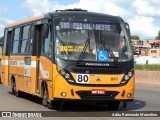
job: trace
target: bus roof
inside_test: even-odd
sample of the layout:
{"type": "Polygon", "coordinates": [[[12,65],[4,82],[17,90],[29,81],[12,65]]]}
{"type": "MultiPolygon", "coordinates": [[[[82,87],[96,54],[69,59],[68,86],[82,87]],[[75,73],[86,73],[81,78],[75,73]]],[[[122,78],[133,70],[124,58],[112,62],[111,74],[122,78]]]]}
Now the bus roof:
{"type": "MultiPolygon", "coordinates": [[[[117,21],[122,20],[122,18],[117,16],[114,16],[106,14],[91,12],[83,11],[85,10],[79,11],[69,11],[57,10],[57,11],[52,13],[53,16],[61,16],[66,17],[64,16],[71,17],[75,16],[80,17],[91,17],[97,19],[97,18],[101,18],[106,19],[107,17],[107,20],[117,21]]],[[[21,21],[6,25],[5,28],[8,28],[16,26],[27,23],[31,22],[45,18],[47,14],[46,15],[42,15],[40,16],[34,17],[27,19],[21,21]]]]}
{"type": "Polygon", "coordinates": [[[57,16],[68,17],[84,17],[89,18],[89,17],[97,19],[101,19],[100,18],[113,21],[122,21],[123,19],[121,17],[117,16],[115,16],[107,14],[93,12],[81,11],[60,11],[56,10],[59,12],[53,12],[53,14],[56,18],[57,16]]]}
{"type": "Polygon", "coordinates": [[[38,20],[45,18],[45,16],[43,15],[39,16],[38,16],[30,18],[17,22],[6,25],[5,28],[9,28],[12,27],[26,23],[38,20]]]}

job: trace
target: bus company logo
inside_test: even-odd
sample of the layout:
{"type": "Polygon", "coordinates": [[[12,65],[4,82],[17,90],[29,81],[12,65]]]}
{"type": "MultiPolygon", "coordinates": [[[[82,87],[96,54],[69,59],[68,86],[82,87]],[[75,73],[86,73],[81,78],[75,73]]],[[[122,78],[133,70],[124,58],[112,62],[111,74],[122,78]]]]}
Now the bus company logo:
{"type": "Polygon", "coordinates": [[[17,61],[10,61],[10,65],[17,65],[18,64],[17,61]]]}
{"type": "Polygon", "coordinates": [[[103,63],[86,63],[86,66],[109,66],[109,64],[103,63]]]}

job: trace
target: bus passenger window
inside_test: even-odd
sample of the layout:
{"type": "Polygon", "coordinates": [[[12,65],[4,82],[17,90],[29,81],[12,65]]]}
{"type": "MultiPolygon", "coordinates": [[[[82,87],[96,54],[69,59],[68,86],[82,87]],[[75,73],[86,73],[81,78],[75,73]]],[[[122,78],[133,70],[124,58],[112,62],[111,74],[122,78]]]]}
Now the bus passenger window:
{"type": "Polygon", "coordinates": [[[3,53],[1,54],[5,55],[6,53],[7,40],[7,31],[8,33],[7,29],[5,32],[3,45],[3,53]]]}
{"type": "Polygon", "coordinates": [[[12,46],[13,44],[12,49],[13,54],[14,53],[18,53],[18,51],[19,39],[20,33],[19,35],[20,31],[20,28],[16,28],[14,31],[14,37],[13,42],[12,46]]]}
{"type": "Polygon", "coordinates": [[[29,48],[28,44],[29,46],[29,31],[30,25],[26,25],[28,26],[24,26],[22,29],[22,43],[20,49],[21,53],[28,53],[27,48],[28,46],[29,48]]]}

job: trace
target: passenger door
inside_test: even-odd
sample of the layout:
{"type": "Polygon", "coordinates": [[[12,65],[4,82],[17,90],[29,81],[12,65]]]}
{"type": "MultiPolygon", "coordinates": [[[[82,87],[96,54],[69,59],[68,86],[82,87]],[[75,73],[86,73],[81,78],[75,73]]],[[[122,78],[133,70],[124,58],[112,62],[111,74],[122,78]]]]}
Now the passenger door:
{"type": "Polygon", "coordinates": [[[52,57],[52,43],[51,39],[50,28],[48,23],[43,23],[45,24],[35,25],[35,31],[34,38],[35,48],[32,48],[36,50],[36,93],[40,93],[42,81],[46,81],[47,84],[47,81],[52,80],[52,59],[51,61],[52,57]]]}
{"type": "Polygon", "coordinates": [[[2,53],[1,68],[1,74],[2,72],[1,77],[2,83],[7,86],[10,85],[9,76],[9,61],[10,53],[11,43],[13,31],[11,30],[5,30],[5,33],[3,47],[2,53]]]}

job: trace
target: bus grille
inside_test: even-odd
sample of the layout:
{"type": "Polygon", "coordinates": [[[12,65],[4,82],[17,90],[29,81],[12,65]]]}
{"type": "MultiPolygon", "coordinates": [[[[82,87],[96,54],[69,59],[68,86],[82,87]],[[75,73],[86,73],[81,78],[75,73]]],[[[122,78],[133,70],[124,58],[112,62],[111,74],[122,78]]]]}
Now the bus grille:
{"type": "Polygon", "coordinates": [[[119,94],[119,92],[115,91],[106,91],[106,93],[104,94],[91,94],[91,91],[77,91],[76,94],[78,94],[80,96],[81,100],[105,100],[103,101],[108,100],[112,100],[116,97],[115,96],[119,94]]]}

